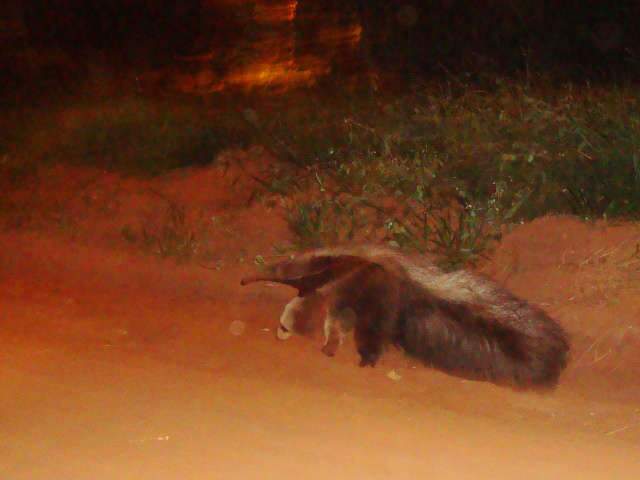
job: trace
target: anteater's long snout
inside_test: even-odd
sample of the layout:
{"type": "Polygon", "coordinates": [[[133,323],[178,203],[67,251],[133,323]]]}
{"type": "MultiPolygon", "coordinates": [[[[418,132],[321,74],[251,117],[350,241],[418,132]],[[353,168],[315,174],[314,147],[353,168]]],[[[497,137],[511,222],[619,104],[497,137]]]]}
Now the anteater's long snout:
{"type": "Polygon", "coordinates": [[[244,286],[248,284],[257,282],[264,281],[279,283],[290,285],[293,280],[278,278],[272,275],[253,275],[251,276],[243,277],[240,282],[241,285],[244,286]]]}
{"type": "Polygon", "coordinates": [[[243,286],[253,283],[261,281],[266,281],[271,280],[263,276],[257,276],[253,275],[255,276],[251,276],[243,277],[239,283],[243,286]]]}
{"type": "Polygon", "coordinates": [[[305,278],[279,278],[274,275],[257,275],[255,276],[249,276],[242,278],[240,284],[243,286],[252,283],[256,282],[265,281],[277,283],[287,285],[300,290],[305,286],[305,278]]]}

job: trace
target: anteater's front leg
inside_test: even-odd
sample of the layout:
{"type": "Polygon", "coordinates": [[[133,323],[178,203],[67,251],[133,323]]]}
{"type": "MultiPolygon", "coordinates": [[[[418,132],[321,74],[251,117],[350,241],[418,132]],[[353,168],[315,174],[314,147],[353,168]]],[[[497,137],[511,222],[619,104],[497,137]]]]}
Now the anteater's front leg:
{"type": "Polygon", "coordinates": [[[303,311],[305,306],[304,299],[301,297],[294,297],[285,307],[281,315],[277,332],[277,338],[281,340],[288,340],[294,332],[295,327],[296,317],[298,315],[303,311]]]}
{"type": "Polygon", "coordinates": [[[312,335],[316,329],[321,318],[321,312],[324,308],[326,300],[322,294],[316,292],[302,297],[298,296],[294,298],[286,305],[280,318],[279,326],[277,332],[277,339],[286,340],[294,333],[300,335],[312,335]]]}

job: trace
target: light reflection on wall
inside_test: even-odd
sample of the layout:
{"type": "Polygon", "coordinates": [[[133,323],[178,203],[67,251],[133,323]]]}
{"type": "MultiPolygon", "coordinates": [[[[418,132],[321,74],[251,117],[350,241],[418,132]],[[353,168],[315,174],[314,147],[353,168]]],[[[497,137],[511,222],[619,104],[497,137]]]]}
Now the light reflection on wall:
{"type": "Polygon", "coordinates": [[[255,20],[260,23],[268,23],[291,22],[295,19],[297,6],[298,4],[297,0],[290,0],[276,3],[271,3],[257,2],[255,6],[254,15],[255,20]]]}
{"type": "Polygon", "coordinates": [[[298,43],[304,32],[300,32],[300,24],[296,23],[298,12],[298,0],[223,0],[233,11],[250,12],[246,21],[249,33],[233,46],[233,51],[224,62],[224,72],[216,74],[212,65],[219,57],[214,46],[211,51],[182,59],[191,65],[191,73],[179,75],[176,84],[177,88],[185,92],[204,94],[230,89],[248,90],[267,87],[284,90],[292,87],[313,85],[319,78],[331,72],[335,58],[355,51],[359,44],[362,29],[355,19],[345,22],[335,22],[335,17],[341,13],[321,10],[323,18],[316,19],[321,25],[311,37],[304,40],[305,44],[313,43],[313,53],[301,52],[298,43]]]}

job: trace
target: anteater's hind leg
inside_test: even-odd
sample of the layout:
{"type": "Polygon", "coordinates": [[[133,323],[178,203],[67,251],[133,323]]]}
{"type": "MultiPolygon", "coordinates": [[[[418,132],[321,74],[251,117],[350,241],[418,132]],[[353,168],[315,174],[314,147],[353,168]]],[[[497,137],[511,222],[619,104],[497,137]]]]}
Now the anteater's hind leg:
{"type": "Polygon", "coordinates": [[[378,290],[379,296],[373,298],[360,310],[355,327],[354,336],[357,350],[361,358],[359,365],[363,367],[368,366],[374,367],[384,351],[385,346],[394,340],[394,331],[397,321],[397,304],[394,298],[395,290],[392,285],[390,289],[378,290]]]}
{"type": "Polygon", "coordinates": [[[356,344],[357,350],[361,358],[359,366],[363,367],[368,366],[374,367],[382,354],[385,341],[384,337],[376,326],[374,315],[367,313],[364,318],[360,317],[355,329],[354,336],[356,344]]]}

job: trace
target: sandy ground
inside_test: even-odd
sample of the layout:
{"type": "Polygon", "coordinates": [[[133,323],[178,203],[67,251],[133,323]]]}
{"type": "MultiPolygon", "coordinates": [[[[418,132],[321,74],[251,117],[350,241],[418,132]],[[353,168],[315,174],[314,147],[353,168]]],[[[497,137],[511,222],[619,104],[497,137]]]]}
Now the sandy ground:
{"type": "Polygon", "coordinates": [[[120,227],[147,220],[159,211],[140,182],[79,171],[50,172],[34,185],[11,195],[29,204],[29,213],[14,211],[0,238],[0,479],[115,479],[292,478],[611,479],[640,478],[640,265],[637,255],[640,233],[638,225],[585,224],[569,218],[545,218],[509,232],[482,270],[523,297],[540,304],[567,327],[573,338],[572,360],[556,391],[547,394],[515,392],[485,383],[466,381],[425,368],[395,351],[389,351],[375,369],[360,369],[351,344],[331,360],[320,353],[319,339],[296,338],[284,343],[274,339],[279,310],[294,293],[285,287],[238,286],[240,276],[252,270],[251,259],[288,235],[283,222],[260,202],[252,204],[250,195],[225,173],[205,170],[153,181],[153,189],[228,222],[222,231],[210,233],[204,259],[217,269],[205,269],[193,262],[181,264],[146,253],[122,240],[120,227]]]}

